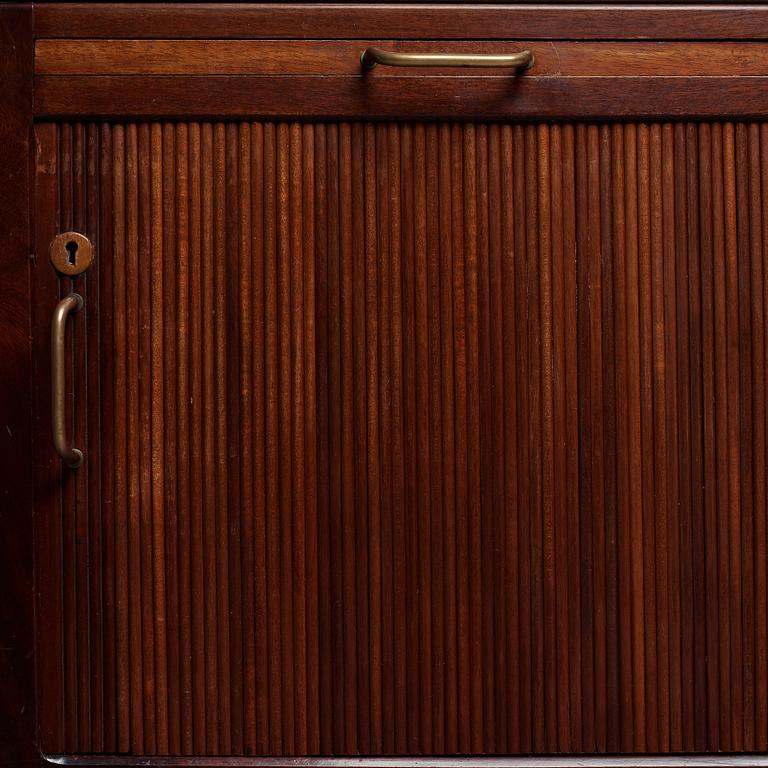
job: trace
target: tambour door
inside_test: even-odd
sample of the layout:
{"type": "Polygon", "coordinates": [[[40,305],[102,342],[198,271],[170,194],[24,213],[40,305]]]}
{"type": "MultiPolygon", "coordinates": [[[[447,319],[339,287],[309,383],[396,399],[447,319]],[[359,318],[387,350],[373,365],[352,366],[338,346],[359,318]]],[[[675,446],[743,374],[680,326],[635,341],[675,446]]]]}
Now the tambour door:
{"type": "Polygon", "coordinates": [[[46,327],[57,301],[74,289],[85,304],[68,322],[68,430],[86,458],[79,469],[67,470],[46,443],[39,555],[41,722],[46,746],[64,753],[333,755],[637,752],[765,749],[766,741],[765,281],[763,228],[768,132],[764,124],[521,125],[473,123],[67,123],[37,125],[38,260],[35,270],[38,378],[47,383],[46,327]],[[54,233],[73,228],[88,234],[98,254],[84,277],[57,280],[44,254],[54,233]]]}
{"type": "MultiPolygon", "coordinates": [[[[362,767],[461,756],[464,767],[513,756],[657,755],[678,766],[695,754],[768,751],[768,546],[766,490],[766,254],[768,167],[766,12],[739,7],[423,6],[99,6],[45,4],[36,9],[33,302],[36,654],[39,743],[43,753],[62,765],[314,766],[346,756],[362,767]],[[47,255],[54,237],[90,239],[94,263],[76,278],[58,277],[47,255]],[[385,52],[370,69],[359,55],[372,46],[385,52]],[[452,69],[481,62],[515,66],[452,69]]],[[[84,252],[70,247],[58,265],[77,270],[84,252]]]]}

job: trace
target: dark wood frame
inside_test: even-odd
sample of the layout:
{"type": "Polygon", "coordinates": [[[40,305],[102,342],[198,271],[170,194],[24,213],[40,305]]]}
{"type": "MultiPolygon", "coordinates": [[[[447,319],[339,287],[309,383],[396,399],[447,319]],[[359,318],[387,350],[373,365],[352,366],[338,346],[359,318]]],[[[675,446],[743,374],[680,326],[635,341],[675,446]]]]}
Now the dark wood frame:
{"type": "Polygon", "coordinates": [[[768,6],[758,3],[682,4],[676,7],[638,3],[640,9],[607,3],[577,4],[567,7],[538,2],[502,4],[434,3],[332,3],[328,2],[228,4],[206,3],[177,3],[170,19],[166,3],[49,3],[37,5],[34,13],[37,37],[137,38],[207,38],[214,29],[216,38],[381,39],[562,39],[578,40],[645,39],[651,40],[768,39],[768,6]]]}
{"type": "Polygon", "coordinates": [[[765,113],[762,106],[768,103],[768,77],[675,77],[615,78],[620,84],[604,77],[557,78],[463,77],[387,77],[367,82],[361,77],[291,76],[71,76],[38,77],[36,117],[51,119],[87,114],[95,119],[111,119],[131,116],[135,119],[203,119],[219,117],[246,118],[256,114],[264,118],[288,120],[356,119],[362,116],[375,120],[398,119],[446,120],[467,119],[482,113],[489,120],[571,119],[593,121],[603,119],[754,119],[765,113]],[[163,93],[163,104],[157,104],[156,93],[163,93]]]}
{"type": "Polygon", "coordinates": [[[33,57],[33,21],[31,5],[10,4],[0,8],[0,86],[3,106],[0,121],[0,167],[3,171],[3,182],[0,186],[0,238],[3,244],[2,264],[6,291],[0,306],[0,359],[2,363],[0,394],[2,421],[0,428],[0,579],[4,592],[0,608],[0,764],[7,766],[31,765],[38,761],[35,738],[33,607],[33,502],[31,426],[30,283],[30,214],[33,57]]]}
{"type": "MultiPolygon", "coordinates": [[[[2,422],[0,426],[0,529],[0,578],[7,589],[0,603],[0,764],[7,766],[39,765],[132,766],[139,762],[132,757],[46,758],[36,748],[33,595],[33,533],[34,518],[32,467],[32,374],[30,336],[31,197],[32,177],[31,129],[33,118],[33,26],[39,36],[57,36],[66,14],[66,36],[162,37],[172,32],[154,17],[156,9],[131,3],[110,8],[79,3],[41,5],[33,11],[31,2],[0,6],[0,80],[3,90],[3,114],[0,123],[0,165],[5,173],[5,184],[0,187],[0,230],[4,239],[4,267],[11,289],[0,304],[0,338],[2,422]]],[[[715,28],[719,38],[768,40],[768,6],[700,6],[693,20],[690,10],[650,8],[640,21],[626,7],[600,12],[604,23],[597,29],[588,13],[574,27],[575,10],[539,5],[521,5],[516,11],[515,37],[567,35],[569,39],[612,38],[620,28],[625,38],[711,39],[715,28]]],[[[339,24],[339,6],[306,5],[301,8],[260,4],[241,9],[237,17],[215,5],[185,5],[173,22],[173,36],[191,38],[207,34],[213,24],[220,24],[221,37],[304,37],[302,19],[316,36],[339,24]]],[[[427,759],[380,760],[162,758],[153,762],[159,766],[213,766],[283,768],[433,767],[460,768],[482,764],[492,768],[566,765],[570,760],[472,758],[439,760],[427,759]]],[[[737,86],[725,96],[709,82],[687,109],[689,113],[710,116],[721,114],[765,117],[768,111],[768,78],[755,78],[747,88],[737,86]]],[[[158,115],[150,109],[137,113],[137,103],[159,82],[145,78],[132,86],[135,101],[108,109],[99,90],[116,86],[115,78],[92,84],[88,99],[68,108],[53,99],[61,83],[51,83],[36,114],[46,116],[81,114],[110,117],[120,114],[158,115]]],[[[417,37],[430,25],[433,38],[435,21],[451,9],[463,18],[456,27],[443,25],[445,37],[505,38],[510,32],[499,27],[495,6],[485,6],[483,28],[466,24],[468,8],[456,5],[401,11],[414,19],[408,34],[417,37]]],[[[678,756],[587,760],[590,766],[703,766],[723,763],[724,755],[701,758],[678,756]]],[[[359,4],[352,11],[357,38],[375,34],[397,37],[397,29],[382,30],[382,9],[359,4]]],[[[161,116],[190,115],[191,103],[178,96],[161,116]]],[[[261,109],[274,94],[264,91],[261,102],[242,102],[242,115],[261,109]]],[[[739,756],[733,764],[768,766],[768,756],[739,756]]],[[[209,109],[233,116],[231,93],[209,109]]],[[[356,103],[338,101],[335,115],[355,114],[356,103]]],[[[528,117],[548,115],[544,104],[531,102],[528,117]]],[[[689,83],[678,82],[680,97],[690,98],[689,83]]],[[[316,104],[314,117],[329,115],[326,104],[316,104]]],[[[248,89],[247,77],[228,85],[233,89],[248,89]]],[[[580,114],[560,116],[597,116],[593,105],[580,114]]],[[[278,104],[273,114],[292,114],[287,106],[278,104]]],[[[640,99],[645,84],[631,84],[640,99]]],[[[401,115],[404,103],[395,103],[392,109],[401,115]]],[[[349,22],[350,9],[341,9],[349,22]]],[[[481,108],[471,103],[468,112],[481,108]]]]}

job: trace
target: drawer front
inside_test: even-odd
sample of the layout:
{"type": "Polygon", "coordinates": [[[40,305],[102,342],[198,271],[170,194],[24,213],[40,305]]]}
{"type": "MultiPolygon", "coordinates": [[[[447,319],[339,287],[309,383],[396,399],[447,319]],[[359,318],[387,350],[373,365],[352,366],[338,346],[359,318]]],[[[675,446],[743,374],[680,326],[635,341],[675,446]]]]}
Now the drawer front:
{"type": "Polygon", "coordinates": [[[37,11],[36,76],[36,112],[39,118],[87,115],[106,118],[247,117],[333,119],[463,119],[756,117],[764,113],[768,94],[768,8],[643,6],[543,6],[533,11],[527,6],[234,6],[221,11],[210,7],[181,6],[171,11],[144,9],[139,16],[114,7],[83,11],[53,4],[37,11]],[[378,66],[370,70],[361,67],[360,53],[370,46],[405,54],[426,53],[492,55],[530,50],[536,62],[528,69],[378,66]]]}
{"type": "Polygon", "coordinates": [[[473,75],[511,79],[515,73],[500,67],[379,66],[368,71],[361,67],[361,52],[372,46],[400,53],[438,52],[452,54],[500,55],[530,50],[535,62],[519,76],[529,78],[628,77],[751,77],[768,75],[768,42],[588,41],[528,40],[523,39],[456,41],[422,39],[415,41],[385,39],[337,40],[87,40],[71,39],[41,39],[36,44],[35,73],[48,76],[77,75],[217,75],[301,75],[362,77],[373,79],[396,76],[402,78],[440,75],[445,78],[473,75]]]}

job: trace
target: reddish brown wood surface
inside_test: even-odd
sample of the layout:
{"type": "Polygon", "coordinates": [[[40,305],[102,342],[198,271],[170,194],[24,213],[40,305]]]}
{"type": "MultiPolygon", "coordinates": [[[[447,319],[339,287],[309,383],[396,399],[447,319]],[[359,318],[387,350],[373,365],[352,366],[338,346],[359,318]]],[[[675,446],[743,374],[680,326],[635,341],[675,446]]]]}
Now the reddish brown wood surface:
{"type": "Polygon", "coordinates": [[[758,3],[612,5],[607,3],[565,5],[545,3],[505,4],[446,3],[389,5],[381,3],[338,4],[328,3],[174,3],[172,14],[167,3],[51,3],[35,4],[36,37],[46,38],[208,38],[214,29],[216,38],[323,38],[374,39],[378,37],[397,39],[550,39],[743,40],[768,38],[768,8],[758,3]]]}
{"type": "MultiPolygon", "coordinates": [[[[501,41],[448,41],[426,38],[415,41],[383,40],[290,40],[85,40],[75,39],[38,39],[35,48],[35,71],[37,75],[277,75],[308,74],[361,76],[360,55],[368,45],[403,52],[426,52],[502,54],[528,49],[534,54],[535,64],[525,75],[557,77],[764,76],[768,73],[768,42],[665,42],[543,41],[520,39],[501,41]]],[[[391,76],[418,78],[428,74],[456,75],[467,74],[466,70],[430,67],[406,68],[379,66],[365,74],[370,79],[391,76]]],[[[502,68],[475,69],[474,75],[511,77],[515,72],[502,68]]]]}
{"type": "Polygon", "coordinates": [[[480,114],[486,120],[589,119],[754,118],[764,118],[768,101],[768,76],[678,76],[636,77],[582,76],[578,77],[538,76],[534,69],[524,74],[485,75],[449,74],[412,76],[399,74],[342,76],[308,75],[210,75],[188,76],[160,75],[40,75],[36,77],[35,115],[39,118],[76,118],[82,115],[112,119],[271,118],[329,120],[381,119],[402,120],[411,119],[476,120],[480,114]]]}
{"type": "Polygon", "coordinates": [[[35,740],[33,589],[33,538],[34,514],[32,481],[30,315],[30,193],[32,182],[30,159],[32,109],[32,8],[13,3],[0,7],[0,165],[2,172],[0,191],[0,234],[3,247],[0,264],[8,282],[0,306],[0,507],[0,579],[4,592],[0,608],[0,763],[10,768],[30,764],[36,759],[35,740]]]}
{"type": "MultiPolygon", "coordinates": [[[[82,469],[63,473],[43,444],[37,470],[43,520],[38,550],[44,747],[48,751],[244,755],[354,755],[747,752],[768,750],[766,428],[765,247],[768,128],[762,123],[641,124],[183,123],[38,125],[37,252],[62,228],[82,228],[98,246],[96,264],[75,283],[87,306],[71,323],[73,433],[87,454],[82,469]]],[[[63,286],[41,262],[35,274],[35,350],[42,361],[52,309],[63,286]]],[[[47,430],[47,378],[41,361],[36,399],[42,437],[47,430]]]]}

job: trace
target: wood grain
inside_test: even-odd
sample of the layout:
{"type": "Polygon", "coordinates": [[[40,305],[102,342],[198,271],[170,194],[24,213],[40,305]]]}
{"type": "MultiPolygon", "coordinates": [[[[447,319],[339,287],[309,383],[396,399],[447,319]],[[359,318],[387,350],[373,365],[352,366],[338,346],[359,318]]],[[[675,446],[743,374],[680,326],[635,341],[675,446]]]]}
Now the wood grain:
{"type": "Polygon", "coordinates": [[[39,118],[72,118],[85,114],[99,118],[145,119],[149,118],[290,119],[476,120],[479,114],[488,120],[532,120],[539,118],[590,120],[601,118],[694,119],[758,119],[764,115],[768,88],[768,76],[678,76],[674,75],[606,77],[589,75],[574,77],[538,76],[535,69],[516,77],[508,72],[502,75],[450,74],[411,76],[402,74],[346,75],[40,75],[36,77],[35,115],[39,118]]]}
{"type": "MultiPolygon", "coordinates": [[[[41,725],[50,749],[66,754],[98,749],[130,755],[385,755],[642,754],[766,750],[766,520],[765,184],[768,155],[765,126],[758,123],[546,124],[189,122],[37,125],[38,253],[60,227],[81,226],[98,245],[98,261],[79,283],[88,309],[74,320],[73,432],[89,450],[84,474],[59,476],[51,457],[38,469],[54,476],[47,523],[38,536],[41,634],[49,639],[41,725]]],[[[35,272],[35,348],[42,367],[51,310],[62,287],[42,264],[35,272]]]]}
{"type": "MultiPolygon", "coordinates": [[[[424,39],[409,41],[379,39],[354,41],[142,40],[103,40],[57,39],[37,40],[35,47],[35,74],[40,75],[334,75],[362,76],[360,54],[368,45],[403,52],[438,51],[448,53],[473,53],[498,54],[530,49],[536,58],[533,68],[524,75],[568,77],[601,76],[764,76],[768,68],[768,44],[756,42],[580,42],[538,41],[518,38],[501,42],[476,41],[462,42],[424,39]]],[[[461,75],[456,69],[431,67],[412,69],[378,66],[364,75],[368,79],[391,76],[420,77],[426,74],[461,75]]],[[[509,70],[490,68],[476,72],[480,76],[512,76],[509,70]]]]}
{"type": "MultiPolygon", "coordinates": [[[[0,393],[4,406],[0,436],[0,534],[3,542],[0,575],[7,590],[0,609],[0,671],[4,689],[0,699],[0,762],[10,766],[21,766],[37,759],[34,690],[35,664],[30,651],[42,636],[36,638],[34,621],[33,540],[50,521],[33,514],[33,466],[40,456],[33,453],[31,434],[34,371],[30,344],[31,272],[36,263],[30,257],[34,237],[32,196],[34,172],[34,143],[31,133],[33,16],[30,5],[11,3],[0,9],[0,73],[3,94],[0,123],[0,157],[4,181],[0,194],[3,213],[0,229],[4,245],[3,268],[13,287],[0,308],[0,321],[4,328],[0,342],[0,356],[3,360],[0,393]]],[[[47,504],[43,507],[55,513],[55,506],[47,504]]],[[[55,670],[57,662],[54,658],[49,668],[55,670]]],[[[44,737],[55,736],[56,727],[44,737]]]]}
{"type": "Polygon", "coordinates": [[[393,5],[370,3],[340,5],[328,3],[265,3],[260,5],[200,3],[176,3],[172,15],[165,8],[144,3],[50,3],[35,6],[36,35],[41,38],[206,38],[214,28],[219,38],[373,39],[379,37],[395,39],[532,39],[677,40],[768,39],[767,10],[758,4],[727,3],[707,5],[689,4],[639,5],[526,3],[522,4],[424,3],[393,5]]]}

